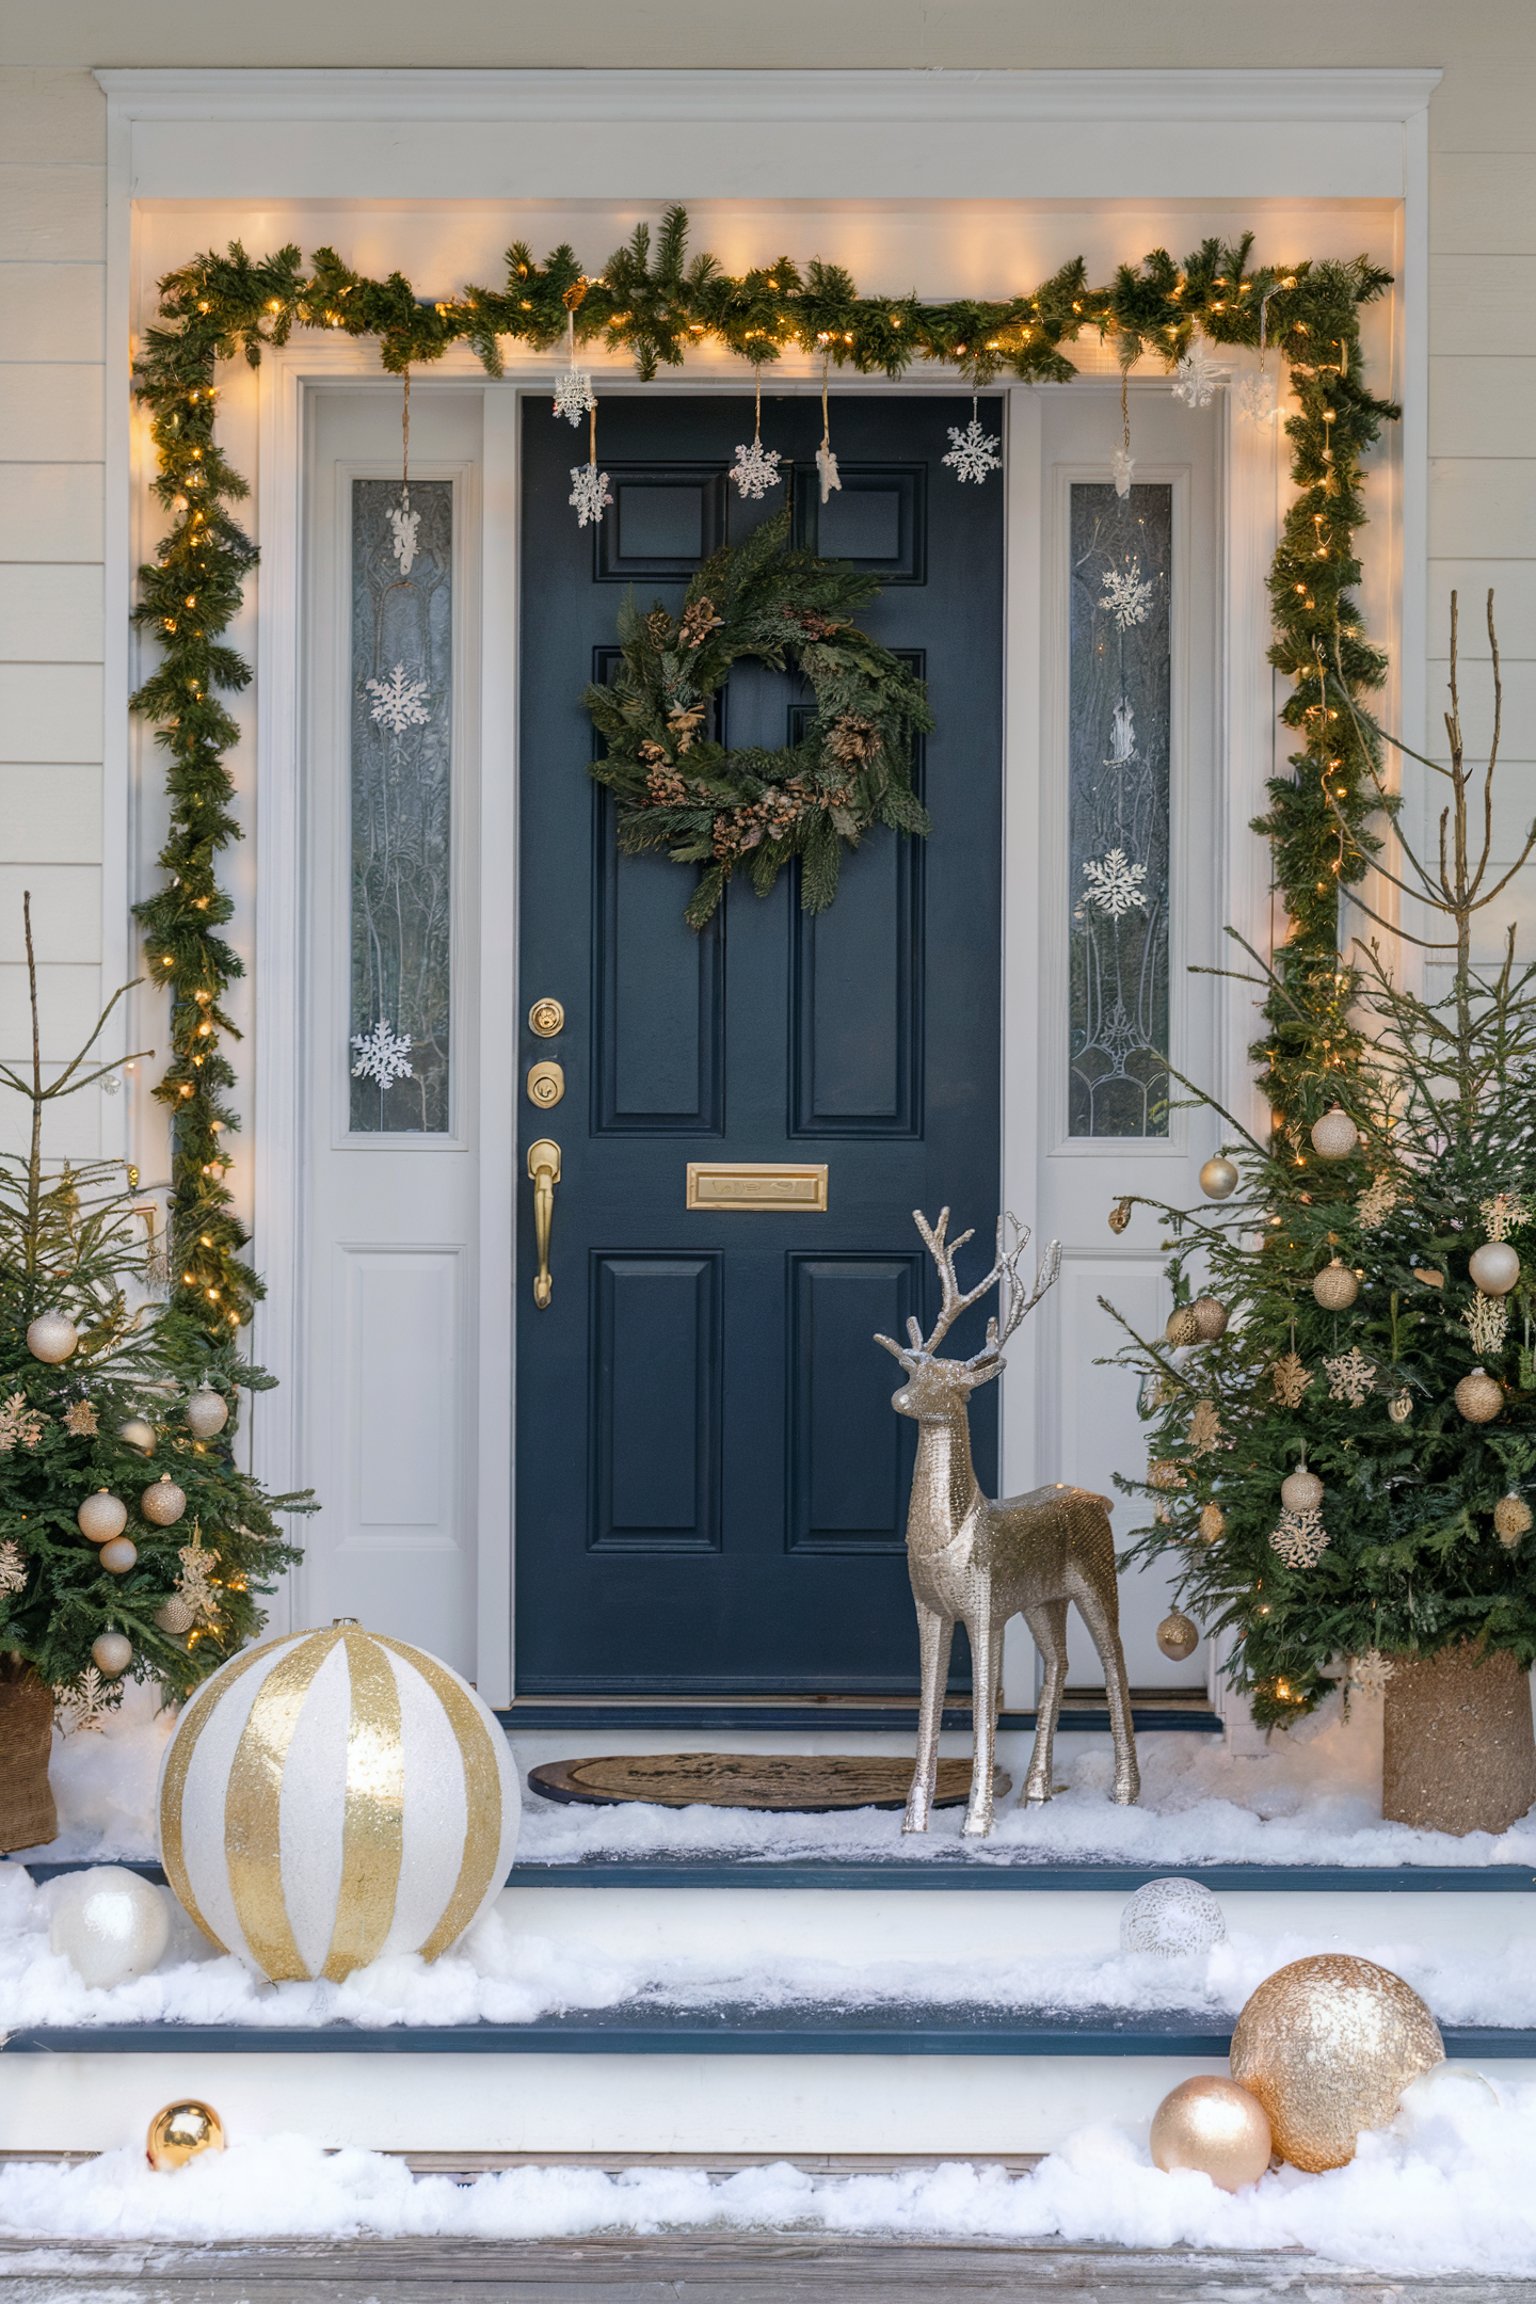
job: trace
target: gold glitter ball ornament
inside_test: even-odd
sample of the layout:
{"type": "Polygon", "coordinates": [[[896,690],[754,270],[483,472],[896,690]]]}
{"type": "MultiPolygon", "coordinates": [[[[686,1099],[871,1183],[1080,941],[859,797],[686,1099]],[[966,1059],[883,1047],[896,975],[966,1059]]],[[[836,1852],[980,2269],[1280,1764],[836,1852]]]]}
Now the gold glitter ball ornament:
{"type": "Polygon", "coordinates": [[[1291,1963],[1261,1984],[1242,2009],[1231,2040],[1231,2076],[1261,2102],[1271,2124],[1274,2149],[1282,2159],[1307,2172],[1320,2172],[1349,2163],[1361,2132],[1390,2122],[1408,2085],[1443,2061],[1445,2050],[1437,2024],[1425,2004],[1400,1977],[1372,1962],[1347,1955],[1322,1953],[1291,1963]]]}
{"type": "Polygon", "coordinates": [[[373,1961],[404,1953],[433,1961],[461,1937],[501,1889],[515,1849],[519,1820],[519,1786],[506,1737],[481,1697],[441,1661],[422,1650],[339,1619],[333,1626],[268,1641],[221,1666],[186,1703],[165,1752],[159,1792],[161,1856],[169,1886],[203,1934],[271,1980],[341,1980],[373,1961]]]}
{"type": "Polygon", "coordinates": [[[1511,1549],[1529,1532],[1533,1524],[1533,1514],[1530,1506],[1517,1491],[1509,1491],[1496,1502],[1493,1512],[1493,1524],[1500,1543],[1511,1549]]]}
{"type": "Polygon", "coordinates": [[[1355,1123],[1336,1103],[1313,1124],[1310,1133],[1311,1143],[1319,1158],[1332,1163],[1349,1158],[1358,1147],[1360,1140],[1359,1131],[1355,1123]]]}
{"type": "Polygon", "coordinates": [[[160,2172],[174,2171],[205,2152],[224,2150],[226,2142],[223,2124],[216,2110],[205,2102],[188,2098],[162,2107],[150,2121],[146,2138],[146,2156],[152,2168],[160,2172]]]}
{"type": "Polygon", "coordinates": [[[1164,2099],[1153,2118],[1149,2142],[1154,2165],[1165,2172],[1188,2169],[1202,2173],[1225,2192],[1236,2192],[1258,2181],[1269,2168],[1272,2151],[1270,2119],[1256,2096],[1234,2081],[1204,2074],[1182,2082],[1164,2099]]]}
{"type": "Polygon", "coordinates": [[[1190,1345],[1197,1340],[1198,1330],[1193,1307],[1188,1304],[1174,1307],[1165,1326],[1165,1338],[1172,1346],[1179,1347],[1190,1345]]]}
{"type": "Polygon", "coordinates": [[[179,1593],[170,1595],[155,1613],[154,1622],[163,1631],[172,1636],[180,1637],[190,1630],[195,1620],[195,1611],[179,1593]]]}
{"type": "Polygon", "coordinates": [[[143,1517],[153,1525],[163,1527],[174,1525],[185,1513],[187,1502],[185,1492],[171,1478],[169,1474],[165,1474],[142,1493],[139,1507],[143,1517]]]}
{"type": "Polygon", "coordinates": [[[107,1679],[115,1679],[121,1676],[133,1659],[132,1643],[125,1634],[109,1629],[97,1636],[91,1647],[92,1659],[99,1672],[107,1679]]]}
{"type": "Polygon", "coordinates": [[[98,1556],[102,1568],[109,1573],[116,1575],[126,1574],[136,1564],[138,1556],[137,1547],[131,1539],[125,1536],[120,1536],[111,1539],[101,1546],[98,1556]]]}
{"type": "Polygon", "coordinates": [[[1338,1311],[1347,1309],[1355,1303],[1359,1293],[1359,1283],[1354,1271],[1336,1256],[1315,1275],[1311,1288],[1315,1299],[1323,1309],[1338,1311]]]}
{"type": "Polygon", "coordinates": [[[1280,1492],[1282,1505],[1297,1513],[1316,1511],[1323,1503],[1324,1485],[1318,1476],[1303,1466],[1287,1476],[1282,1483],[1280,1492]]]}
{"type": "Polygon", "coordinates": [[[1199,1181],[1202,1192],[1209,1198],[1220,1201],[1229,1197],[1240,1182],[1240,1173],[1235,1164],[1224,1155],[1218,1155],[1206,1160],[1199,1173],[1199,1181]]]}
{"type": "Polygon", "coordinates": [[[1195,1300],[1191,1308],[1197,1341],[1212,1341],[1220,1338],[1228,1327],[1229,1315],[1225,1306],[1212,1296],[1204,1295],[1195,1300]]]}
{"type": "Polygon", "coordinates": [[[1518,1253],[1505,1241],[1490,1241],[1478,1248],[1469,1259],[1469,1272],[1474,1283],[1486,1296],[1499,1297],[1507,1295],[1518,1283],[1521,1268],[1518,1253]]]}
{"type": "Polygon", "coordinates": [[[1158,1626],[1156,1634],[1157,1643],[1162,1653],[1172,1661],[1182,1661],[1193,1653],[1199,1642],[1199,1631],[1194,1622],[1180,1610],[1174,1609],[1158,1626]]]}
{"type": "Polygon", "coordinates": [[[1486,1423],[1497,1417],[1504,1406],[1504,1391],[1499,1381],[1479,1366],[1461,1379],[1455,1388],[1454,1399],[1458,1410],[1464,1419],[1473,1423],[1486,1423]]]}
{"type": "Polygon", "coordinates": [[[80,1339],[76,1324],[62,1312],[51,1310],[34,1317],[26,1331],[27,1348],[34,1357],[45,1364],[58,1365],[69,1359],[78,1347],[80,1339]]]}
{"type": "Polygon", "coordinates": [[[127,1524],[128,1514],[127,1506],[116,1496],[104,1489],[83,1499],[77,1511],[77,1525],[87,1540],[98,1545],[120,1536],[127,1524]]]}
{"type": "Polygon", "coordinates": [[[1224,1511],[1219,1504],[1213,1501],[1204,1506],[1199,1517],[1199,1534],[1203,1542],[1212,1543],[1219,1541],[1225,1532],[1226,1523],[1224,1511]]]}
{"type": "Polygon", "coordinates": [[[186,1401],[183,1413],[185,1422],[194,1436],[199,1439],[212,1438],[222,1431],[229,1421],[230,1407],[224,1396],[205,1383],[192,1393],[186,1401]]]}

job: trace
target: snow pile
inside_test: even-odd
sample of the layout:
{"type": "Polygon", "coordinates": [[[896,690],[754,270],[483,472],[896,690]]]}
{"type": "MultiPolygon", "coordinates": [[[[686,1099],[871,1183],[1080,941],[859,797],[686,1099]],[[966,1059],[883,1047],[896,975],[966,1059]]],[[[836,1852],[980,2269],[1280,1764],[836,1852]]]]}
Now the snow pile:
{"type": "Polygon", "coordinates": [[[158,1857],[156,1798],[161,1759],[178,1715],[172,1707],[161,1709],[158,1689],[132,1681],[125,1686],[121,1705],[103,1716],[100,1725],[87,1731],[55,1728],[49,1771],[60,1822],[57,1838],[35,1854],[50,1861],[158,1857]]]}
{"type": "Polygon", "coordinates": [[[962,2161],[888,2175],[826,2177],[778,2163],[715,2179],[701,2170],[520,2168],[459,2185],[444,2177],[412,2177],[400,2160],[352,2148],[332,2154],[296,2135],[234,2145],[171,2176],[150,2173],[140,2154],[125,2149],[73,2167],[14,2162],[0,2170],[0,2235],[46,2243],[80,2238],[183,2243],[309,2237],[567,2238],[603,2232],[801,2231],[939,2240],[1106,2242],[1142,2248],[1297,2249],[1382,2274],[1536,2274],[1536,2193],[1528,2179],[1536,2153],[1536,2087],[1509,2088],[1503,2103],[1477,2078],[1444,2072],[1418,2084],[1393,2128],[1363,2138],[1354,2163],[1320,2178],[1276,2170],[1248,2192],[1231,2198],[1194,2173],[1162,2174],[1151,2166],[1144,2141],[1119,2128],[1087,2128],[1024,2177],[962,2161]]]}

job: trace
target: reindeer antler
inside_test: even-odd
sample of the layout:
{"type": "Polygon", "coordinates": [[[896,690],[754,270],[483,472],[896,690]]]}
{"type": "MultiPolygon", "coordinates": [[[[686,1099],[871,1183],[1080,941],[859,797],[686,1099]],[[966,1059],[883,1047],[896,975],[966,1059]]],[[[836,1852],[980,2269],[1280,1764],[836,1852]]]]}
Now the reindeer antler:
{"type": "Polygon", "coordinates": [[[962,1365],[977,1369],[997,1356],[1007,1340],[1056,1280],[1060,1258],[1060,1242],[1051,1241],[1038,1267],[1033,1289],[1027,1295],[1017,1269],[1032,1234],[1009,1214],[999,1218],[994,1264],[977,1285],[962,1293],[955,1271],[955,1257],[974,1235],[970,1229],[951,1242],[947,1236],[950,1211],[946,1206],[932,1226],[920,1210],[913,1210],[914,1221],[938,1268],[941,1292],[940,1310],[926,1339],[915,1316],[908,1319],[909,1345],[904,1347],[882,1334],[874,1339],[903,1362],[930,1357],[956,1320],[995,1285],[1000,1288],[1000,1315],[989,1318],[985,1347],[962,1365]],[[1014,1236],[1010,1245],[1006,1231],[1010,1225],[1014,1236]]]}

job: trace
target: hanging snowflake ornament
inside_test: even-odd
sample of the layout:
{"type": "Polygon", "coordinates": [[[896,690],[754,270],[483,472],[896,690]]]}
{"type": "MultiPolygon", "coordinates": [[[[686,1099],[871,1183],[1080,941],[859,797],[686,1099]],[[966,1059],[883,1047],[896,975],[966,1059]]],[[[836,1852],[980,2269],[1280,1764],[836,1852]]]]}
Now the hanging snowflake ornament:
{"type": "Polygon", "coordinates": [[[353,1077],[373,1079],[382,1090],[387,1090],[397,1079],[416,1078],[409,1058],[412,1045],[411,1037],[397,1035],[385,1019],[378,1019],[371,1033],[353,1035],[351,1045],[359,1053],[352,1067],[353,1077]]]}
{"type": "Polygon", "coordinates": [[[369,678],[364,685],[374,700],[371,710],[371,718],[397,735],[405,733],[409,728],[426,724],[430,716],[427,704],[428,685],[427,680],[408,676],[402,661],[392,667],[387,679],[369,678]]]}
{"type": "Polygon", "coordinates": [[[1290,1408],[1299,1407],[1314,1380],[1313,1372],[1307,1368],[1292,1344],[1292,1348],[1275,1362],[1270,1372],[1274,1397],[1280,1405],[1290,1408]]]}
{"type": "Polygon", "coordinates": [[[408,576],[417,553],[421,513],[411,507],[408,487],[402,490],[400,503],[387,509],[386,516],[392,535],[392,552],[403,576],[408,576]]]}
{"type": "Polygon", "coordinates": [[[1206,1398],[1198,1401],[1192,1414],[1188,1438],[1190,1452],[1197,1456],[1212,1452],[1223,1444],[1224,1434],[1216,1404],[1213,1400],[1206,1398]]]}
{"type": "Polygon", "coordinates": [[[1368,1697],[1383,1696],[1394,1669],[1393,1660],[1373,1650],[1351,1659],[1347,1677],[1347,1686],[1351,1692],[1368,1697]]]}
{"type": "Polygon", "coordinates": [[[83,1399],[71,1403],[64,1413],[62,1421],[65,1430],[73,1437],[95,1437],[99,1431],[99,1422],[95,1408],[89,1400],[83,1399]]]}
{"type": "Polygon", "coordinates": [[[1129,555],[1120,567],[1106,570],[1102,579],[1102,592],[1099,607],[1110,614],[1118,630],[1125,632],[1145,622],[1154,594],[1154,582],[1141,576],[1139,555],[1129,555]]]}
{"type": "Polygon", "coordinates": [[[1474,1352],[1484,1358],[1494,1357],[1504,1349],[1509,1325],[1509,1310],[1506,1301],[1479,1292],[1472,1305],[1465,1309],[1462,1314],[1474,1352]]]}
{"type": "Polygon", "coordinates": [[[1331,1542],[1319,1509],[1296,1511],[1286,1506],[1269,1540],[1272,1549],[1285,1565],[1294,1569],[1305,1569],[1315,1565],[1331,1542]]]}
{"type": "Polygon", "coordinates": [[[75,1731],[96,1729],[108,1708],[111,1690],[93,1663],[75,1682],[56,1687],[53,1691],[57,1708],[68,1728],[75,1731]]]}
{"type": "Polygon", "coordinates": [[[552,413],[558,418],[564,418],[574,427],[596,408],[596,397],[591,374],[573,363],[556,376],[553,391],[552,413]]]}
{"type": "Polygon", "coordinates": [[[1506,1192],[1500,1192],[1481,1202],[1479,1208],[1490,1241],[1504,1241],[1510,1231],[1530,1219],[1530,1207],[1522,1196],[1506,1192]]]}
{"type": "Polygon", "coordinates": [[[1356,1408],[1362,1406],[1372,1391],[1375,1371],[1373,1365],[1355,1345],[1347,1353],[1325,1358],[1323,1364],[1328,1380],[1330,1398],[1356,1408]]]}
{"type": "Polygon", "coordinates": [[[195,1523],[193,1543],[180,1548],[178,1555],[181,1567],[176,1589],[183,1604],[192,1611],[194,1617],[211,1624],[218,1615],[218,1603],[208,1581],[219,1560],[218,1551],[202,1547],[199,1527],[195,1523]]]}
{"type": "Polygon", "coordinates": [[[1129,497],[1135,466],[1135,459],[1131,452],[1131,434],[1128,392],[1128,367],[1121,365],[1121,402],[1122,436],[1121,442],[1111,455],[1111,470],[1116,497],[1123,501],[1129,497]]]}
{"type": "Polygon", "coordinates": [[[772,488],[781,484],[782,476],[779,469],[782,459],[781,452],[765,447],[757,436],[751,443],[737,443],[736,460],[728,474],[743,500],[760,500],[772,488]]]}
{"type": "Polygon", "coordinates": [[[577,511],[579,527],[600,524],[605,509],[611,506],[614,500],[609,490],[608,474],[600,471],[594,460],[571,469],[572,490],[567,502],[577,511]]]}
{"type": "Polygon", "coordinates": [[[1213,357],[1206,339],[1197,331],[1191,341],[1189,349],[1177,364],[1171,387],[1172,395],[1192,409],[1203,409],[1210,404],[1225,371],[1213,357]]]}
{"type": "Polygon", "coordinates": [[[1398,1187],[1390,1175],[1385,1173],[1375,1177],[1358,1199],[1356,1206],[1357,1219],[1362,1229],[1371,1230],[1378,1228],[1398,1205],[1399,1197],[1398,1187]]]}
{"type": "Polygon", "coordinates": [[[12,1540],[0,1541],[0,1598],[16,1594],[24,1589],[28,1580],[28,1567],[18,1545],[12,1540]]]}
{"type": "Polygon", "coordinates": [[[1090,903],[1112,918],[1119,918],[1133,909],[1147,910],[1147,898],[1145,893],[1146,866],[1129,861],[1123,849],[1117,846],[1108,851],[1103,860],[1085,860],[1082,869],[1088,884],[1077,909],[1077,917],[1083,917],[1083,906],[1090,903]]]}
{"type": "Polygon", "coordinates": [[[9,1452],[19,1446],[31,1451],[39,1446],[47,1420],[42,1412],[29,1407],[24,1393],[17,1391],[0,1404],[0,1452],[9,1452]]]}
{"type": "Polygon", "coordinates": [[[1240,412],[1246,421],[1258,425],[1271,423],[1278,412],[1277,390],[1274,377],[1267,367],[1262,366],[1259,370],[1246,374],[1236,387],[1240,412]]]}
{"type": "Polygon", "coordinates": [[[941,459],[945,467],[953,468],[957,481],[983,484],[991,473],[1002,469],[1000,436],[987,433],[980,424],[978,399],[973,394],[973,413],[967,427],[947,427],[951,448],[941,459]]]}

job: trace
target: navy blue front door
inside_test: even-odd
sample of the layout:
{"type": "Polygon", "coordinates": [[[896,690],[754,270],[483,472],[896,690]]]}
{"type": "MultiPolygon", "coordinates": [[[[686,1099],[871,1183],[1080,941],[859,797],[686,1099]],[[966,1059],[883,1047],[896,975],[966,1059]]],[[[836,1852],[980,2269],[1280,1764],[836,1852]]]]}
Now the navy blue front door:
{"type": "MultiPolygon", "coordinates": [[[[587,681],[609,675],[624,590],[675,609],[697,561],[779,507],[741,502],[725,473],[752,424],[751,398],[660,394],[604,399],[599,444],[615,501],[597,530],[579,528],[566,499],[586,440],[530,400],[523,430],[520,1079],[541,1059],[564,1066],[565,1100],[545,1111],[520,1097],[516,1644],[519,1693],[897,1692],[916,1686],[915,1641],[902,1538],[915,1427],[889,1408],[895,1371],[870,1338],[929,1312],[933,1280],[910,1213],[949,1202],[987,1250],[999,1189],[999,1009],[1003,503],[1000,481],[961,486],[940,464],[948,426],[969,421],[970,399],[855,397],[832,403],[843,491],[821,506],[813,461],[821,415],[813,399],[764,396],[764,443],[786,451],[797,539],[880,572],[885,588],[865,624],[927,679],[936,724],[918,768],[934,831],[925,843],[878,830],[845,865],[835,906],[808,918],[789,874],[765,901],[742,880],[702,936],[682,922],[692,869],[617,854],[612,799],[585,773],[596,742],[580,701],[587,681]],[[689,1162],[824,1164],[826,1212],[687,1207],[689,1162]],[[560,1145],[548,1308],[536,1307],[531,1141],[560,1145]],[[541,1039],[525,1020],[541,999],[562,1004],[564,1028],[541,1039]]],[[[723,701],[730,741],[784,744],[801,701],[790,677],[742,666],[723,701]]],[[[985,1391],[972,1413],[982,1483],[995,1471],[995,1399],[985,1391]]]]}

